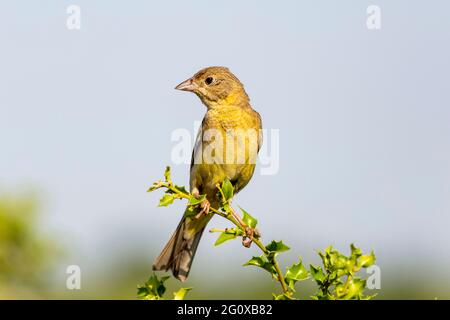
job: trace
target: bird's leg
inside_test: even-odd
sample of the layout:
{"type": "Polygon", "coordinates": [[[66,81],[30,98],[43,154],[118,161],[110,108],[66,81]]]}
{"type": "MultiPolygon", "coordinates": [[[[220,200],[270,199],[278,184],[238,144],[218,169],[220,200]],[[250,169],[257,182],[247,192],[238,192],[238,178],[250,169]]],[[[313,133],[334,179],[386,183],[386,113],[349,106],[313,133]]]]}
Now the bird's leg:
{"type": "MultiPolygon", "coordinates": [[[[205,198],[198,206],[200,210],[199,213],[194,216],[195,219],[199,219],[203,216],[208,215],[210,210],[210,202],[205,198]]],[[[198,198],[200,197],[199,190],[196,188],[195,187],[192,191],[192,195],[196,198],[198,198]]]]}
{"type": "Polygon", "coordinates": [[[200,218],[209,214],[210,208],[210,203],[205,197],[205,200],[200,203],[199,206],[200,210],[198,214],[194,217],[197,219],[201,219],[200,218]]]}
{"type": "Polygon", "coordinates": [[[242,219],[234,210],[230,205],[230,210],[231,214],[235,220],[237,220],[241,225],[244,229],[248,228],[246,224],[242,219]]]}

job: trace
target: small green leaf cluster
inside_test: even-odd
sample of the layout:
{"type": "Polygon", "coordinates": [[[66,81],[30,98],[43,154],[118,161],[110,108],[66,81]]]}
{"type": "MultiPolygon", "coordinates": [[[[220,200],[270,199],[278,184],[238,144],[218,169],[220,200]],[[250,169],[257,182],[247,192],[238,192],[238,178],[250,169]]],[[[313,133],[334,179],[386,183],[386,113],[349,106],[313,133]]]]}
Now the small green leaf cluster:
{"type": "Polygon", "coordinates": [[[278,241],[273,240],[272,242],[265,247],[266,253],[260,256],[255,256],[246,263],[245,262],[244,266],[254,266],[259,267],[271,273],[273,278],[277,279],[278,275],[275,266],[274,267],[275,258],[279,253],[284,252],[290,249],[289,247],[285,245],[282,241],[278,241]]]}
{"type": "Polygon", "coordinates": [[[350,245],[351,253],[348,257],[344,255],[331,246],[327,248],[322,252],[318,253],[322,260],[323,267],[311,265],[310,270],[312,277],[317,284],[319,288],[316,294],[311,298],[319,300],[344,300],[355,299],[359,300],[366,299],[364,300],[372,299],[375,295],[364,295],[364,290],[366,286],[366,280],[359,277],[355,276],[361,269],[366,268],[374,264],[376,259],[373,250],[369,255],[364,255],[360,249],[352,244],[350,245]]]}
{"type": "Polygon", "coordinates": [[[164,174],[165,181],[159,181],[154,183],[147,191],[150,192],[166,186],[166,190],[163,196],[159,202],[159,207],[168,206],[173,203],[175,199],[181,199],[188,195],[190,194],[187,191],[184,186],[180,186],[174,185],[171,179],[171,174],[169,165],[167,166],[164,174]]]}
{"type": "MultiPolygon", "coordinates": [[[[165,300],[164,295],[166,291],[166,287],[164,284],[166,280],[170,278],[169,276],[159,278],[153,273],[148,280],[142,286],[138,286],[138,298],[144,300],[165,300]]],[[[180,288],[179,290],[173,293],[173,300],[184,300],[186,294],[193,288],[180,288]]]]}
{"type": "Polygon", "coordinates": [[[159,201],[159,207],[168,206],[172,204],[176,199],[188,199],[188,204],[185,212],[185,216],[194,216],[198,213],[195,210],[195,206],[201,203],[206,199],[206,195],[200,195],[199,197],[195,197],[187,191],[184,186],[179,186],[172,183],[171,177],[171,173],[170,168],[168,165],[165,170],[164,177],[164,181],[158,181],[154,183],[146,192],[152,192],[159,189],[164,188],[166,189],[163,196],[159,201]]]}
{"type": "Polygon", "coordinates": [[[276,241],[274,240],[265,246],[266,252],[262,255],[253,257],[243,266],[255,266],[263,269],[270,273],[273,279],[284,282],[287,286],[286,290],[281,294],[272,294],[274,300],[290,300],[294,299],[293,295],[295,291],[295,284],[309,278],[309,273],[303,264],[301,258],[299,258],[298,262],[293,264],[287,268],[284,277],[281,273],[277,264],[276,259],[279,253],[288,251],[290,248],[281,241],[276,241]]]}

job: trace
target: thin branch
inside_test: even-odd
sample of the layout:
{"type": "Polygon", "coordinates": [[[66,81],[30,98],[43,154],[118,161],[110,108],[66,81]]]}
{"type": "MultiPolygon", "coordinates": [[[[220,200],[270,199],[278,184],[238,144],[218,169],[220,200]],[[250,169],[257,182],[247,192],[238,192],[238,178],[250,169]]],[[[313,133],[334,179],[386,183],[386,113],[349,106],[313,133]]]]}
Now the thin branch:
{"type": "MultiPolygon", "coordinates": [[[[252,235],[247,235],[247,230],[248,226],[244,222],[241,217],[237,214],[227,201],[228,206],[223,207],[229,208],[229,212],[224,212],[216,208],[210,207],[209,211],[226,219],[232,223],[237,227],[243,232],[243,237],[248,236],[257,246],[262,252],[272,263],[274,267],[277,274],[277,280],[281,285],[283,293],[291,296],[292,294],[287,285],[283,274],[275,257],[276,256],[270,256],[270,253],[260,240],[252,235]]],[[[181,191],[170,182],[159,182],[156,188],[166,188],[175,194],[182,199],[192,199],[193,195],[181,191]]],[[[227,230],[211,229],[210,232],[227,232],[227,230]]],[[[219,186],[219,190],[223,198],[224,196],[223,192],[219,186]]]]}

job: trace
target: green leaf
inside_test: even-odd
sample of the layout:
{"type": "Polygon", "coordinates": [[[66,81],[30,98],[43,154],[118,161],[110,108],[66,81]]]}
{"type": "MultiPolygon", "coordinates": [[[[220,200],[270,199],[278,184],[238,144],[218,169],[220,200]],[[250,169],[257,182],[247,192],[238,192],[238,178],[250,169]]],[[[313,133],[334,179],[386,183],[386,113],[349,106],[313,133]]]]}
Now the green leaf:
{"type": "Polygon", "coordinates": [[[160,279],[154,274],[147,280],[147,281],[143,286],[139,286],[138,289],[138,297],[142,299],[149,300],[159,300],[163,299],[163,296],[166,290],[164,283],[169,277],[167,276],[160,279]]]}
{"type": "MultiPolygon", "coordinates": [[[[376,293],[372,295],[361,295],[360,299],[363,300],[370,300],[374,299],[377,295],[377,293],[376,293]]],[[[435,300],[437,299],[436,297],[435,300]]]]}
{"type": "MultiPolygon", "coordinates": [[[[169,276],[163,276],[157,283],[157,292],[160,297],[162,297],[164,294],[166,290],[166,287],[164,286],[164,282],[170,278],[169,276]]],[[[154,277],[157,279],[159,279],[156,276],[154,277]]]]}
{"type": "Polygon", "coordinates": [[[214,245],[217,246],[229,240],[235,239],[238,236],[234,233],[230,233],[222,232],[217,239],[214,245]]]}
{"type": "Polygon", "coordinates": [[[347,259],[346,264],[346,265],[345,269],[348,274],[352,274],[354,271],[356,262],[356,258],[350,258],[352,259],[347,259]]]}
{"type": "Polygon", "coordinates": [[[267,263],[267,261],[265,257],[264,256],[256,257],[254,256],[247,262],[242,266],[248,266],[250,265],[262,267],[263,265],[267,263]]]}
{"type": "Polygon", "coordinates": [[[159,207],[166,206],[167,206],[173,203],[175,198],[176,197],[172,194],[166,194],[160,199],[159,206],[159,207]]]}
{"type": "Polygon", "coordinates": [[[242,266],[256,266],[261,268],[267,271],[272,274],[275,274],[276,272],[275,268],[267,259],[264,255],[257,257],[255,257],[255,256],[242,266]]]}
{"type": "Polygon", "coordinates": [[[185,186],[181,186],[175,185],[176,190],[177,189],[181,192],[186,194],[190,194],[189,193],[186,189],[185,186]]]}
{"type": "Polygon", "coordinates": [[[201,203],[206,199],[206,195],[201,195],[197,198],[193,197],[191,197],[189,201],[189,205],[193,206],[197,205],[201,203]]]}
{"type": "Polygon", "coordinates": [[[177,291],[173,293],[174,295],[174,299],[172,300],[184,300],[185,297],[187,293],[191,290],[192,290],[192,287],[187,287],[189,288],[181,288],[177,291]]]}
{"type": "Polygon", "coordinates": [[[279,294],[281,295],[272,294],[273,298],[273,300],[294,300],[293,298],[286,294],[279,294]]]}
{"type": "Polygon", "coordinates": [[[183,216],[186,218],[188,217],[192,217],[198,214],[197,210],[194,208],[196,207],[191,206],[187,206],[186,208],[183,216]]]}
{"type": "Polygon", "coordinates": [[[362,250],[359,248],[358,248],[352,243],[350,247],[351,247],[351,254],[352,258],[359,258],[362,254],[362,250]]]}
{"type": "Polygon", "coordinates": [[[266,246],[266,249],[271,252],[276,253],[284,252],[289,250],[290,248],[281,241],[277,241],[273,240],[270,244],[266,246]]]}
{"type": "Polygon", "coordinates": [[[372,251],[370,255],[362,255],[359,259],[359,266],[365,268],[366,268],[370,266],[375,262],[376,258],[374,252],[372,251]]]}
{"type": "Polygon", "coordinates": [[[143,286],[138,286],[138,292],[137,294],[138,298],[143,298],[149,294],[149,291],[147,287],[143,286]]]}
{"type": "Polygon", "coordinates": [[[335,300],[337,299],[333,296],[329,294],[324,294],[323,292],[319,292],[315,295],[310,297],[314,300],[335,300]]]}
{"type": "Polygon", "coordinates": [[[363,295],[363,291],[365,287],[366,283],[366,281],[359,278],[352,278],[347,284],[347,290],[343,291],[344,295],[339,298],[344,299],[358,299],[362,297],[363,295]]]}
{"type": "Polygon", "coordinates": [[[171,182],[171,171],[170,166],[167,166],[165,170],[164,177],[165,177],[165,181],[167,182],[171,182]]]}
{"type": "Polygon", "coordinates": [[[325,275],[323,271],[321,266],[318,266],[316,267],[312,265],[310,265],[310,272],[313,278],[318,284],[322,284],[325,279],[325,275]]]}
{"type": "Polygon", "coordinates": [[[338,254],[337,259],[334,261],[334,265],[335,269],[345,269],[347,265],[348,259],[347,257],[341,254],[338,254]]]}
{"type": "Polygon", "coordinates": [[[256,228],[258,221],[242,208],[240,207],[239,207],[240,209],[243,213],[243,217],[242,219],[246,225],[253,229],[256,228]]]}
{"type": "Polygon", "coordinates": [[[293,265],[287,269],[285,276],[285,280],[286,282],[293,291],[294,289],[294,285],[297,281],[301,281],[305,280],[309,277],[309,273],[304,266],[301,260],[301,258],[298,263],[293,265]]]}
{"type": "Polygon", "coordinates": [[[233,197],[234,189],[233,185],[231,183],[228,179],[225,179],[222,183],[221,189],[223,193],[225,199],[223,200],[227,201],[233,197]]]}
{"type": "Polygon", "coordinates": [[[160,188],[161,187],[160,184],[155,182],[147,191],[148,192],[152,192],[160,188]]]}

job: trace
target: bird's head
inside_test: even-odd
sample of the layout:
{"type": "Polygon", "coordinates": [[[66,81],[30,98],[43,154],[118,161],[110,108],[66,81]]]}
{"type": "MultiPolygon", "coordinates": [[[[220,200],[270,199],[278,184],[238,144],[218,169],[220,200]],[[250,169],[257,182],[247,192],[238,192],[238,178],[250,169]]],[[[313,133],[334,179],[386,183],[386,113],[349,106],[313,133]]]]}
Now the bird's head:
{"type": "Polygon", "coordinates": [[[192,92],[196,94],[206,106],[209,109],[225,107],[230,105],[239,106],[247,106],[249,103],[249,99],[242,84],[237,77],[233,75],[229,69],[225,67],[208,67],[201,70],[191,77],[178,85],[175,89],[192,92]]]}

